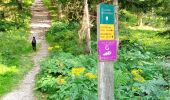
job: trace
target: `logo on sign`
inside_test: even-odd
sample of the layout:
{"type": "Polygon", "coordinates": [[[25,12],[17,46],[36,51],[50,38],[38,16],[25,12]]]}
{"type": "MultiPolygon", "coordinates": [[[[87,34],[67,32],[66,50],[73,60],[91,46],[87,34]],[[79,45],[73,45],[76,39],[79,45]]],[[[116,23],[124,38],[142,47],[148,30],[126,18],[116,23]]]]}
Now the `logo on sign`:
{"type": "Polygon", "coordinates": [[[107,56],[111,55],[111,51],[108,51],[104,53],[103,56],[107,56]]]}
{"type": "Polygon", "coordinates": [[[98,52],[99,60],[103,61],[104,60],[116,60],[117,56],[116,47],[117,43],[116,40],[101,40],[99,41],[98,42],[98,52]]]}
{"type": "Polygon", "coordinates": [[[105,46],[105,48],[106,52],[102,55],[104,56],[108,56],[112,54],[112,52],[108,50],[110,49],[107,43],[105,46]]]}
{"type": "Polygon", "coordinates": [[[106,21],[108,21],[108,16],[106,16],[106,21]]]}

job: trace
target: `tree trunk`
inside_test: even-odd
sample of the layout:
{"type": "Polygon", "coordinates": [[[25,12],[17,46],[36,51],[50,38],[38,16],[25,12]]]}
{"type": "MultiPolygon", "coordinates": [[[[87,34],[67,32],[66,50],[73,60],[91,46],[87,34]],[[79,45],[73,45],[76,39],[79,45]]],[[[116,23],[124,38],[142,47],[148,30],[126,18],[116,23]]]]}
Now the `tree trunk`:
{"type": "Polygon", "coordinates": [[[58,19],[61,20],[62,18],[62,4],[60,2],[58,5],[58,19]]]}
{"type": "Polygon", "coordinates": [[[91,53],[91,43],[90,30],[90,25],[89,16],[88,5],[87,0],[85,0],[84,3],[85,7],[84,5],[84,11],[85,19],[86,25],[85,23],[86,27],[86,32],[85,30],[86,34],[86,53],[91,53]]]}
{"type": "Polygon", "coordinates": [[[16,2],[18,6],[18,10],[21,11],[23,10],[22,4],[22,0],[16,0],[16,2]]]}
{"type": "Polygon", "coordinates": [[[137,16],[137,26],[141,26],[139,27],[143,26],[143,14],[142,13],[138,13],[137,16]]]}
{"type": "Polygon", "coordinates": [[[56,4],[55,0],[49,0],[51,1],[51,5],[54,6],[55,6],[55,2],[56,4]]]}
{"type": "Polygon", "coordinates": [[[5,18],[5,14],[2,10],[0,13],[0,18],[4,19],[5,18]]]}
{"type": "Polygon", "coordinates": [[[78,33],[79,37],[79,42],[81,46],[81,42],[82,44],[84,37],[85,39],[86,48],[85,46],[85,52],[89,54],[90,52],[91,54],[91,43],[90,28],[90,22],[88,8],[87,0],[84,0],[84,13],[82,23],[81,28],[78,33]]]}
{"type": "Polygon", "coordinates": [[[4,19],[5,17],[4,5],[3,7],[2,5],[0,13],[0,18],[4,19]]]}

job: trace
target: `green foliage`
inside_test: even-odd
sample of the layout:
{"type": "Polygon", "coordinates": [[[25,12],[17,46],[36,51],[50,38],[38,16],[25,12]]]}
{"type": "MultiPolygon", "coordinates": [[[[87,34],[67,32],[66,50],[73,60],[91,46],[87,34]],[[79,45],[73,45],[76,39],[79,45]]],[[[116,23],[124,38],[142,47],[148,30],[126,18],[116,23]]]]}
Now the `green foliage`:
{"type": "MultiPolygon", "coordinates": [[[[125,17],[131,16],[134,17],[134,21],[130,20],[125,21],[123,17],[122,18],[123,23],[120,24],[120,40],[121,38],[120,47],[118,61],[114,64],[115,72],[114,85],[115,95],[114,93],[116,99],[128,99],[132,98],[143,99],[147,98],[148,99],[153,98],[157,99],[161,99],[166,96],[168,91],[167,86],[168,78],[167,78],[169,71],[163,68],[163,65],[159,64],[162,60],[154,52],[158,51],[164,47],[169,47],[164,43],[169,43],[167,39],[163,39],[156,36],[157,31],[138,29],[129,28],[130,25],[134,25],[135,21],[134,15],[124,11],[122,13],[126,13],[125,17]],[[141,74],[136,76],[135,78],[131,71],[136,69],[141,70],[141,74]],[[161,43],[163,46],[152,47],[155,43],[161,43]],[[153,88],[146,87],[149,83],[153,88]],[[129,21],[133,22],[128,26],[129,21]],[[157,89],[161,90],[159,93],[157,89]],[[152,39],[152,41],[148,40],[152,39]]],[[[51,28],[48,32],[46,36],[52,48],[50,51],[50,57],[45,60],[41,63],[41,72],[38,78],[37,85],[37,89],[47,94],[47,99],[51,100],[62,99],[69,99],[73,98],[76,100],[82,99],[87,100],[90,94],[94,95],[95,100],[97,92],[97,80],[91,81],[87,80],[84,76],[84,74],[81,74],[80,77],[74,78],[70,73],[72,68],[77,67],[85,67],[87,72],[96,73],[97,57],[96,50],[96,45],[97,45],[95,37],[96,37],[96,33],[93,36],[92,46],[94,54],[90,55],[84,55],[80,53],[81,48],[77,48],[75,45],[77,42],[76,37],[76,32],[79,26],[78,24],[69,24],[61,22],[56,22],[51,28]],[[63,79],[66,83],[60,86],[56,81],[59,77],[63,79]],[[59,45],[59,48],[55,48],[56,45],[59,45]],[[86,86],[88,87],[86,90],[86,86]],[[93,91],[92,93],[89,91],[93,91]]]]}
{"type": "Polygon", "coordinates": [[[26,36],[29,34],[22,29],[19,30],[14,30],[6,32],[2,32],[0,33],[1,37],[0,36],[0,41],[3,41],[0,44],[1,48],[2,47],[0,51],[0,55],[2,58],[2,63],[11,65],[13,64],[18,66],[19,64],[19,62],[18,62],[20,58],[19,59],[19,55],[26,54],[30,52],[31,52],[32,48],[31,50],[31,46],[30,43],[28,43],[26,36]],[[8,44],[10,45],[7,45],[8,44]]]}
{"type": "Polygon", "coordinates": [[[68,71],[73,67],[79,66],[83,66],[88,69],[89,69],[93,68],[92,69],[96,68],[96,62],[97,62],[95,58],[96,56],[92,55],[86,56],[88,55],[80,55],[76,57],[69,53],[64,53],[60,52],[59,55],[57,51],[56,53],[55,53],[50,57],[48,62],[46,62],[46,60],[41,64],[42,68],[40,69],[42,69],[42,73],[45,74],[49,74],[55,76],[68,74],[68,71]]]}
{"type": "Polygon", "coordinates": [[[166,31],[158,33],[158,35],[166,37],[166,38],[170,39],[170,30],[166,30],[166,31]]]}
{"type": "Polygon", "coordinates": [[[150,99],[156,99],[167,98],[164,96],[168,96],[169,95],[168,93],[168,89],[167,91],[163,90],[164,88],[162,87],[167,85],[167,83],[163,78],[158,76],[158,79],[148,80],[150,81],[148,81],[143,84],[139,83],[134,83],[133,85],[134,87],[138,87],[140,89],[136,92],[141,96],[145,96],[145,98],[150,99]]]}
{"type": "Polygon", "coordinates": [[[127,41],[123,43],[122,47],[119,52],[119,58],[117,62],[116,61],[115,69],[117,69],[118,79],[116,74],[115,76],[115,86],[116,84],[115,89],[115,98],[120,99],[136,98],[149,99],[159,99],[163,98],[168,95],[168,89],[165,87],[170,85],[167,84],[168,80],[166,77],[167,77],[170,75],[163,72],[169,71],[166,69],[162,69],[163,65],[158,66],[160,62],[155,60],[156,59],[160,59],[158,58],[150,52],[146,52],[139,44],[135,43],[127,42],[127,41]],[[137,82],[133,77],[132,70],[134,69],[141,69],[142,73],[141,76],[143,77],[144,81],[142,82],[137,82]],[[125,46],[126,44],[126,48],[122,48],[125,46]],[[117,80],[119,83],[116,82],[117,80]],[[118,78],[121,77],[121,79],[118,78]],[[121,72],[123,71],[124,73],[121,72]]]}
{"type": "Polygon", "coordinates": [[[3,12],[5,16],[0,16],[1,17],[2,17],[0,23],[0,48],[1,46],[0,53],[0,96],[4,95],[5,93],[9,92],[15,87],[16,87],[19,82],[23,77],[25,73],[29,70],[32,64],[32,63],[29,56],[28,56],[30,52],[32,52],[31,44],[28,42],[28,38],[29,32],[28,33],[29,27],[29,23],[30,17],[29,8],[32,2],[32,0],[22,0],[22,10],[24,11],[19,11],[17,3],[17,1],[13,1],[9,0],[10,1],[3,1],[0,5],[3,5],[0,7],[1,11],[0,12],[3,12]]]}
{"type": "Polygon", "coordinates": [[[28,69],[29,71],[32,65],[32,60],[31,62],[30,57],[23,57],[22,55],[22,61],[20,58],[19,64],[21,65],[17,66],[15,64],[11,66],[8,66],[3,64],[3,66],[0,66],[0,73],[4,73],[2,74],[4,75],[0,74],[0,96],[2,96],[6,93],[12,91],[12,89],[14,89],[17,85],[18,87],[18,84],[25,74],[26,73],[28,72],[28,69]]]}
{"type": "Polygon", "coordinates": [[[126,9],[133,12],[137,13],[141,13],[141,12],[145,13],[152,10],[154,7],[156,8],[162,4],[162,1],[165,1],[163,0],[120,0],[121,6],[123,9],[126,9]]]}
{"type": "MultiPolygon", "coordinates": [[[[135,12],[136,13],[142,12],[146,14],[143,19],[144,23],[148,25],[162,27],[162,17],[154,16],[155,12],[154,13],[155,8],[161,4],[161,0],[157,0],[153,2],[152,0],[121,0],[120,4],[121,4],[120,8],[125,8],[127,10],[121,9],[119,13],[120,19],[119,23],[120,43],[119,53],[118,59],[114,66],[115,70],[114,75],[114,93],[115,99],[121,100],[128,99],[154,99],[167,99],[163,96],[167,96],[169,91],[169,85],[167,84],[169,81],[169,70],[165,68],[163,64],[159,64],[162,62],[162,56],[169,55],[169,40],[161,37],[157,36],[158,31],[154,31],[154,28],[150,29],[143,27],[136,27],[135,24],[137,20],[135,12]],[[134,74],[134,70],[138,71],[136,77],[134,74]],[[149,15],[145,13],[150,12],[149,15]],[[152,9],[154,9],[152,14],[152,9]]],[[[85,77],[85,72],[90,72],[96,74],[97,67],[97,56],[96,52],[97,50],[96,27],[97,29],[96,23],[92,30],[92,47],[93,55],[84,55],[82,49],[78,45],[78,37],[77,32],[79,28],[79,24],[75,23],[67,23],[68,20],[77,21],[71,18],[76,15],[74,10],[81,6],[82,5],[77,4],[77,6],[74,5],[75,1],[60,0],[59,4],[60,3],[65,3],[64,5],[68,5],[65,2],[70,2],[71,6],[68,7],[74,7],[76,8],[68,8],[64,14],[70,19],[66,19],[65,22],[55,22],[45,36],[50,44],[50,56],[41,63],[41,72],[38,77],[37,84],[37,88],[38,90],[47,94],[47,99],[52,100],[72,99],[75,100],[95,100],[97,96],[97,80],[90,80],[85,77]],[[86,67],[86,71],[77,77],[71,74],[71,69],[77,67],[75,68],[86,67]],[[58,84],[58,79],[62,79],[63,84],[58,84]],[[59,44],[59,49],[54,47],[59,44]],[[93,95],[94,99],[90,96],[93,95]],[[72,10],[67,10],[69,9],[74,9],[72,10]],[[66,14],[70,14],[69,16],[66,14]]],[[[92,17],[96,11],[95,9],[96,1],[89,1],[90,8],[92,17]]],[[[79,12],[80,8],[75,19],[76,19],[81,17],[79,12]]],[[[53,13],[57,13],[55,9],[53,9],[53,13]]]]}
{"type": "Polygon", "coordinates": [[[118,99],[129,99],[133,98],[140,99],[163,99],[161,100],[167,99],[166,97],[168,94],[168,89],[169,85],[167,84],[169,79],[167,78],[170,74],[167,74],[170,70],[166,68],[164,64],[161,64],[162,60],[157,60],[161,58],[156,55],[169,55],[169,45],[168,47],[169,40],[168,39],[164,39],[157,36],[157,31],[146,30],[142,29],[130,29],[129,27],[125,27],[124,23],[118,27],[122,28],[120,30],[120,40],[121,38],[120,46],[118,61],[116,62],[114,66],[116,70],[115,74],[115,98],[118,99]],[[141,75],[145,81],[143,82],[139,82],[135,81],[133,76],[130,72],[134,69],[140,69],[143,71],[141,75]]]}
{"type": "Polygon", "coordinates": [[[6,66],[2,64],[0,64],[0,75],[4,75],[11,74],[19,72],[18,71],[16,68],[16,66],[12,66],[9,68],[6,66]]]}
{"type": "MultiPolygon", "coordinates": [[[[120,44],[120,45],[125,44],[129,44],[126,46],[126,45],[120,46],[123,47],[125,46],[130,49],[131,49],[131,48],[134,44],[134,46],[139,48],[143,51],[140,52],[144,52],[149,51],[155,54],[155,55],[164,56],[169,56],[170,54],[169,52],[170,48],[170,42],[168,37],[167,34],[164,34],[165,35],[165,39],[164,37],[159,37],[161,36],[157,34],[163,34],[162,31],[159,29],[154,28],[150,27],[142,26],[144,27],[138,27],[127,24],[127,23],[131,23],[129,22],[125,22],[123,21],[119,26],[119,33],[120,37],[119,37],[121,41],[120,44]]],[[[167,32],[168,34],[168,31],[167,32]]]]}
{"type": "Polygon", "coordinates": [[[37,83],[38,88],[37,86],[37,88],[41,90],[43,92],[52,92],[56,91],[56,86],[57,86],[55,77],[49,76],[45,76],[47,77],[42,77],[37,83]]]}
{"type": "Polygon", "coordinates": [[[114,75],[114,88],[116,89],[120,87],[121,86],[126,86],[130,78],[129,77],[127,73],[123,73],[123,71],[121,70],[115,70],[114,75]]]}
{"type": "Polygon", "coordinates": [[[77,67],[82,67],[86,68],[86,72],[89,72],[96,73],[96,65],[97,61],[96,59],[97,55],[96,54],[92,55],[77,55],[81,52],[81,48],[78,48],[77,42],[77,32],[76,32],[79,26],[77,23],[73,23],[67,24],[68,23],[56,22],[58,23],[54,23],[50,30],[48,31],[46,37],[50,44],[51,42],[51,48],[53,48],[51,52],[51,56],[47,59],[49,60],[44,60],[41,65],[41,72],[39,76],[39,80],[37,83],[37,89],[48,94],[48,99],[51,100],[72,99],[77,100],[81,99],[86,100],[93,98],[93,100],[97,100],[97,81],[86,79],[85,74],[80,76],[81,77],[73,77],[70,73],[72,68],[77,67]],[[63,77],[66,82],[66,83],[62,85],[58,85],[56,81],[57,81],[57,78],[62,76],[63,77]],[[55,48],[56,44],[60,46],[59,47],[58,49],[55,48]],[[65,52],[71,52],[69,53],[63,53],[65,52]],[[78,56],[73,56],[76,55],[78,56]]]}
{"type": "Polygon", "coordinates": [[[168,0],[162,0],[161,8],[160,6],[159,8],[156,12],[157,14],[163,16],[164,17],[166,21],[166,25],[169,26],[170,24],[170,1],[168,0]]]}
{"type": "Polygon", "coordinates": [[[158,35],[157,37],[158,32],[156,31],[151,31],[147,30],[149,31],[137,30],[131,30],[132,34],[131,33],[132,39],[130,40],[135,41],[136,41],[137,38],[139,43],[140,42],[146,49],[147,50],[154,52],[155,55],[164,55],[168,56],[169,54],[170,47],[168,45],[170,44],[169,39],[159,37],[158,35]],[[153,41],[148,41],[151,40],[153,41]],[[134,33],[136,34],[133,34],[134,33]],[[144,38],[141,38],[142,37],[144,38]]]}
{"type": "MultiPolygon", "coordinates": [[[[31,5],[33,0],[21,0],[23,1],[17,0],[10,0],[6,1],[2,1],[0,9],[1,9],[0,12],[0,18],[2,19],[0,22],[1,23],[1,21],[3,22],[4,21],[5,21],[3,25],[1,26],[4,27],[4,26],[9,24],[10,29],[11,28],[10,24],[11,24],[17,28],[17,29],[25,25],[26,22],[24,21],[26,21],[28,16],[30,16],[29,9],[29,8],[31,5]]],[[[3,29],[3,31],[8,29],[8,27],[4,28],[6,29],[3,29]]],[[[0,32],[2,29],[2,28],[0,28],[0,32]]]]}
{"type": "Polygon", "coordinates": [[[97,94],[96,90],[97,92],[96,86],[97,88],[97,83],[92,80],[91,81],[88,79],[84,77],[80,77],[82,78],[71,78],[69,79],[68,77],[68,81],[70,81],[64,85],[60,86],[59,85],[59,90],[54,94],[49,96],[51,97],[47,98],[50,100],[59,100],[66,99],[81,100],[79,99],[84,100],[88,100],[90,99],[97,100],[97,94]]]}
{"type": "Polygon", "coordinates": [[[123,22],[128,22],[128,25],[134,25],[137,21],[137,19],[135,15],[125,10],[120,10],[119,13],[119,17],[120,15],[119,20],[123,22]]]}
{"type": "Polygon", "coordinates": [[[78,45],[78,39],[77,41],[78,35],[77,31],[78,31],[79,24],[75,23],[69,23],[57,22],[55,23],[54,23],[52,27],[49,30],[46,35],[46,37],[49,42],[49,44],[50,42],[52,46],[56,44],[60,46],[61,46],[62,51],[67,52],[69,52],[75,55],[76,55],[80,54],[84,52],[83,47],[78,45]],[[73,46],[70,46],[71,45],[73,46]]]}
{"type": "MultiPolygon", "coordinates": [[[[62,16],[62,21],[71,22],[75,22],[80,23],[80,22],[82,19],[83,14],[84,2],[83,4],[84,0],[43,0],[44,4],[46,5],[50,12],[50,14],[52,18],[53,21],[57,21],[59,20],[58,17],[57,12],[58,14],[59,10],[58,6],[61,4],[62,12],[63,18],[62,16]]],[[[90,14],[91,15],[95,16],[96,14],[96,8],[98,1],[96,0],[89,0],[88,2],[90,14]]],[[[96,19],[94,18],[93,18],[94,20],[96,19]]],[[[61,22],[61,19],[60,20],[61,22]]]]}
{"type": "Polygon", "coordinates": [[[77,56],[72,55],[69,53],[63,53],[59,52],[61,53],[57,53],[49,58],[44,60],[41,65],[41,72],[38,79],[37,84],[37,89],[48,94],[49,94],[48,99],[51,100],[71,99],[77,100],[81,99],[85,100],[89,100],[90,98],[94,98],[94,100],[96,100],[97,96],[97,80],[95,79],[88,79],[85,75],[85,73],[89,73],[88,72],[97,74],[96,73],[95,68],[96,70],[96,62],[97,64],[96,57],[93,55],[80,55],[76,57],[77,56]],[[85,68],[85,72],[79,76],[74,76],[72,70],[73,68],[77,68],[75,67],[83,67],[85,68]],[[57,81],[59,77],[61,77],[65,80],[64,84],[60,85],[57,82],[57,81]]]}

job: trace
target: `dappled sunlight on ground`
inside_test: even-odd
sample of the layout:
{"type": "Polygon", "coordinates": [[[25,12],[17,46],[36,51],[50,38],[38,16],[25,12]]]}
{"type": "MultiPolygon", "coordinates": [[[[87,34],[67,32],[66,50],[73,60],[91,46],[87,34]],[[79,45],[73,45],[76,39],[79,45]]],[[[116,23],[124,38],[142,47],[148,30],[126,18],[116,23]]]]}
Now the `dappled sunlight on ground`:
{"type": "Polygon", "coordinates": [[[49,29],[50,25],[51,24],[45,23],[31,23],[31,25],[30,26],[34,28],[44,28],[48,27],[49,29]]]}
{"type": "Polygon", "coordinates": [[[149,26],[130,26],[127,28],[134,30],[147,30],[158,31],[162,30],[160,28],[156,28],[149,26]]]}

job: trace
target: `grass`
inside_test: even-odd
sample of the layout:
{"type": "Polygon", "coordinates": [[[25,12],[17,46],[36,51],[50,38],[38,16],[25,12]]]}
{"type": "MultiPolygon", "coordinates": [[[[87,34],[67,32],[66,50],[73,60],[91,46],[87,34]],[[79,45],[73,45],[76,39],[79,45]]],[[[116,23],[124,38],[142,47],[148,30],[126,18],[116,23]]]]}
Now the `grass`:
{"type": "Polygon", "coordinates": [[[147,16],[143,18],[143,23],[153,23],[149,26],[145,25],[141,26],[136,26],[137,18],[136,20],[136,15],[125,10],[120,10],[120,17],[119,19],[121,23],[119,25],[119,30],[120,40],[129,40],[131,42],[135,42],[143,46],[146,52],[147,51],[154,53],[155,55],[162,56],[170,56],[170,42],[168,38],[167,37],[159,36],[159,32],[160,33],[165,30],[164,27],[164,23],[160,16],[156,16],[158,17],[155,19],[151,19],[148,17],[147,16]]]}
{"type": "MultiPolygon", "coordinates": [[[[1,97],[7,93],[15,89],[28,71],[32,68],[33,64],[33,62],[31,59],[32,55],[30,54],[33,53],[33,50],[32,50],[30,41],[28,41],[28,37],[30,33],[29,30],[29,25],[31,14],[30,16],[29,8],[31,5],[32,1],[23,1],[24,4],[23,5],[24,10],[23,11],[21,14],[19,13],[15,10],[11,10],[11,12],[13,12],[18,13],[16,14],[20,16],[14,17],[12,16],[14,15],[9,15],[8,17],[3,18],[2,19],[0,22],[0,48],[1,46],[0,53],[0,97],[1,97]],[[7,18],[10,17],[10,21],[9,18],[7,18]],[[16,67],[11,67],[14,66],[16,67]]],[[[12,8],[10,5],[9,8],[11,7],[12,8]]]]}
{"type": "Polygon", "coordinates": [[[138,29],[134,30],[130,29],[130,33],[131,31],[130,35],[131,41],[136,41],[143,45],[147,51],[150,51],[154,53],[155,55],[170,56],[170,43],[169,39],[161,37],[157,35],[160,31],[150,30],[146,30],[142,29],[144,30],[138,29]]]}
{"type": "MultiPolygon", "coordinates": [[[[30,56],[29,56],[32,51],[31,46],[31,45],[27,40],[26,36],[19,36],[17,32],[13,30],[11,30],[13,34],[10,34],[10,32],[2,32],[0,33],[4,35],[1,35],[1,36],[0,40],[4,40],[0,43],[1,48],[2,47],[0,51],[0,64],[7,66],[10,70],[11,66],[16,66],[16,69],[19,71],[16,73],[8,73],[4,72],[2,68],[1,72],[5,74],[0,74],[0,96],[1,96],[10,91],[15,87],[16,87],[19,82],[23,77],[26,72],[32,67],[32,62],[30,56]]],[[[29,34],[27,33],[26,33],[24,34],[29,34]]]]}
{"type": "Polygon", "coordinates": [[[22,80],[25,74],[31,69],[33,64],[32,63],[30,56],[26,56],[21,58],[19,62],[20,62],[20,66],[18,68],[17,66],[18,72],[19,73],[9,73],[4,75],[0,75],[0,96],[2,96],[7,93],[14,89],[19,85],[17,84],[21,81],[19,80],[22,80]]]}
{"type": "Polygon", "coordinates": [[[14,89],[23,77],[29,70],[32,66],[32,62],[30,56],[29,56],[32,51],[31,46],[31,44],[27,41],[27,37],[29,33],[29,32],[22,31],[23,27],[20,31],[20,28],[17,32],[17,30],[10,30],[5,32],[1,32],[1,36],[0,40],[2,41],[0,44],[1,48],[2,47],[0,51],[0,64],[7,66],[7,68],[11,69],[11,66],[16,66],[16,69],[19,71],[15,73],[9,72],[3,72],[5,71],[1,68],[2,70],[0,71],[4,74],[0,74],[0,96],[2,96],[6,93],[9,92],[14,89]],[[21,33],[23,34],[21,37],[19,33],[21,33]]]}
{"type": "MultiPolygon", "coordinates": [[[[10,73],[8,73],[0,74],[0,97],[9,92],[13,90],[17,87],[20,82],[31,68],[33,67],[33,65],[32,56],[37,52],[33,52],[31,45],[31,43],[27,41],[29,32],[24,32],[22,33],[26,35],[24,36],[20,36],[16,35],[19,34],[13,30],[11,30],[13,34],[12,35],[12,39],[10,38],[5,38],[9,36],[9,33],[7,32],[3,32],[3,39],[6,40],[2,43],[0,43],[0,45],[2,48],[0,51],[0,64],[2,64],[8,67],[9,68],[11,68],[11,66],[16,66],[16,69],[19,71],[15,73],[8,72],[10,73]],[[9,45],[7,44],[11,44],[12,45],[9,45]],[[13,36],[14,34],[15,36],[15,37],[13,36]],[[2,45],[5,44],[6,44],[6,45],[2,45]]],[[[40,47],[40,44],[37,44],[37,51],[40,47]]],[[[0,70],[0,73],[3,72],[3,70],[0,70]]],[[[21,30],[18,32],[22,32],[21,30]]],[[[2,39],[1,37],[0,40],[2,39]]]]}

